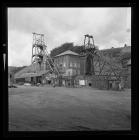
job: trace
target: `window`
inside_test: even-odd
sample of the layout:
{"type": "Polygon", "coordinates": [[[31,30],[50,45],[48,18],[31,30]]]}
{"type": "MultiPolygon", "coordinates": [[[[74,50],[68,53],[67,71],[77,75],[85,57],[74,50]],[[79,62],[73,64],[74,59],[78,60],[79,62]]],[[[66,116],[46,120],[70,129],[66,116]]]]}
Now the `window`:
{"type": "Polygon", "coordinates": [[[64,61],[63,66],[64,67],[66,67],[66,63],[64,61]]]}
{"type": "Polygon", "coordinates": [[[70,67],[72,67],[72,62],[70,62],[70,67]]]}
{"type": "Polygon", "coordinates": [[[74,65],[75,69],[77,66],[77,64],[75,62],[74,65]]]}

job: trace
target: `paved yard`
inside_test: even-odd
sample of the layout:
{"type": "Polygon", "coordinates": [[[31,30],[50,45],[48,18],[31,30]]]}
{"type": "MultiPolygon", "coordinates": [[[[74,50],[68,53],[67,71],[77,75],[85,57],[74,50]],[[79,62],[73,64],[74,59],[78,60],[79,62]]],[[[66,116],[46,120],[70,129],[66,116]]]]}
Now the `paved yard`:
{"type": "Polygon", "coordinates": [[[50,87],[29,87],[21,86],[17,88],[10,88],[9,91],[9,130],[16,131],[79,131],[86,130],[84,131],[103,130],[131,130],[131,91],[129,90],[122,92],[101,90],[97,90],[89,88],[77,88],[55,87],[56,88],[50,87]]]}

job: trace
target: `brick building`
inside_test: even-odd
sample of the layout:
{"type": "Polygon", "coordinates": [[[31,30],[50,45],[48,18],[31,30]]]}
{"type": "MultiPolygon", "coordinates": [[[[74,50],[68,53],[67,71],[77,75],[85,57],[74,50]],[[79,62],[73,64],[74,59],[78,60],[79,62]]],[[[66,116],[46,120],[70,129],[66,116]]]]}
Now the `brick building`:
{"type": "Polygon", "coordinates": [[[72,50],[68,50],[64,52],[58,55],[57,55],[53,58],[54,60],[54,62],[57,67],[59,71],[62,76],[62,85],[67,86],[74,86],[75,84],[74,76],[75,77],[79,75],[84,75],[85,71],[85,66],[84,68],[85,62],[85,61],[84,57],[83,57],[76,53],[71,51],[72,50]]]}
{"type": "Polygon", "coordinates": [[[64,76],[71,76],[80,75],[84,74],[84,59],[78,54],[69,50],[66,51],[54,57],[54,62],[58,68],[60,73],[64,76]]]}

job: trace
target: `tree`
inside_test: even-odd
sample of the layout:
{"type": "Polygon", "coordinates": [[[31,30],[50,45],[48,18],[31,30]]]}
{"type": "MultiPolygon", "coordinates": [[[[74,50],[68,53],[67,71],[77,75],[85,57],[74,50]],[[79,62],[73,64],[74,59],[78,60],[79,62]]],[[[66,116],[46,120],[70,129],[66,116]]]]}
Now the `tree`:
{"type": "Polygon", "coordinates": [[[114,75],[118,80],[119,78],[120,77],[123,70],[121,63],[118,62],[120,61],[117,61],[113,56],[112,58],[108,56],[103,55],[103,54],[102,52],[98,52],[96,56],[95,57],[95,63],[94,61],[95,71],[96,71],[98,75],[114,75]]]}
{"type": "Polygon", "coordinates": [[[73,43],[65,43],[60,46],[51,50],[50,56],[53,57],[68,50],[72,50],[73,48],[73,43]]]}

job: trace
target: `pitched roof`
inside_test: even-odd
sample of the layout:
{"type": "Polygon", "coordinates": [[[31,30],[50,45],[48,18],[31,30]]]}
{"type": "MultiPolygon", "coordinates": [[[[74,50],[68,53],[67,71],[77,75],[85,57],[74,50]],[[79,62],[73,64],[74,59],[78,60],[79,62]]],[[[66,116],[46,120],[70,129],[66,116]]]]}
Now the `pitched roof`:
{"type": "Polygon", "coordinates": [[[40,76],[49,72],[50,71],[40,71],[37,73],[30,73],[32,72],[29,73],[25,72],[27,73],[23,73],[19,75],[16,75],[15,78],[22,78],[31,77],[35,77],[40,76]]]}
{"type": "Polygon", "coordinates": [[[22,74],[27,73],[34,73],[35,72],[33,66],[34,65],[30,65],[26,67],[15,73],[15,77],[21,77],[22,74]]]}
{"type": "Polygon", "coordinates": [[[80,55],[70,50],[68,50],[60,54],[55,56],[56,57],[66,55],[74,55],[78,56],[80,55]]]}
{"type": "Polygon", "coordinates": [[[36,70],[34,68],[38,65],[33,64],[31,65],[30,65],[15,73],[15,78],[19,78],[32,77],[40,76],[48,72],[49,71],[43,70],[41,70],[36,72],[36,70]]]}

